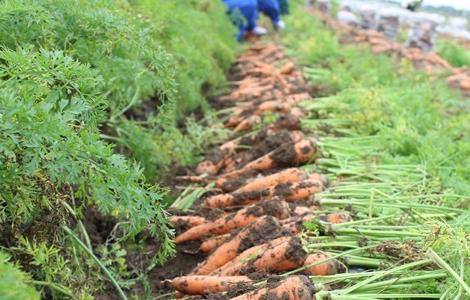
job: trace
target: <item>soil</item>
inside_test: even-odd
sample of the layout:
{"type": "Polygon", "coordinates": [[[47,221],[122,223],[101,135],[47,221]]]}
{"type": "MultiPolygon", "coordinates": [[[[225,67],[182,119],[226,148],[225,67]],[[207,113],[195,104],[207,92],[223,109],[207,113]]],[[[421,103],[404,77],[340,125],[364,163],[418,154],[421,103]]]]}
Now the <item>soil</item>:
{"type": "Polygon", "coordinates": [[[272,155],[272,159],[277,164],[275,165],[284,167],[285,166],[292,166],[296,159],[296,153],[295,148],[293,143],[285,143],[280,147],[273,152],[272,155]]]}
{"type": "Polygon", "coordinates": [[[247,249],[257,245],[262,244],[279,237],[283,234],[281,226],[277,220],[270,216],[265,217],[266,222],[261,226],[256,226],[258,227],[252,226],[246,228],[250,228],[249,233],[241,242],[239,248],[237,249],[237,253],[241,253],[247,249]]]}
{"type": "MultiPolygon", "coordinates": [[[[90,238],[90,240],[93,246],[104,244],[108,239],[111,243],[113,240],[111,234],[117,223],[116,219],[109,217],[105,217],[98,212],[95,207],[90,207],[84,214],[85,218],[84,222],[84,226],[90,238]]],[[[118,232],[115,233],[118,234],[118,232]]]]}
{"type": "Polygon", "coordinates": [[[280,130],[284,129],[292,131],[297,130],[301,130],[301,123],[300,119],[296,116],[291,114],[284,114],[280,116],[279,116],[278,120],[270,126],[272,129],[276,130],[280,130]]]}

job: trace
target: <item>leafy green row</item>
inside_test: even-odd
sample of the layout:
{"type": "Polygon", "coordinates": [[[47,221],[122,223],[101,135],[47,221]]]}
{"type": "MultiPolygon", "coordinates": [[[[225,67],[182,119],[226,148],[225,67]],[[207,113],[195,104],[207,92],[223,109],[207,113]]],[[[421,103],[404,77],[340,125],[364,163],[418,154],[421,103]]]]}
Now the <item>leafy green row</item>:
{"type": "Polygon", "coordinates": [[[461,46],[456,42],[449,39],[444,39],[437,42],[436,52],[452,65],[452,66],[457,67],[470,67],[470,51],[467,49],[461,46]]]}
{"type": "MultiPolygon", "coordinates": [[[[172,231],[168,225],[162,202],[166,192],[154,181],[165,176],[164,172],[175,159],[183,164],[194,163],[204,144],[214,137],[214,132],[204,133],[201,127],[190,121],[185,135],[178,129],[177,122],[188,110],[205,105],[204,94],[224,87],[223,75],[234,55],[233,29],[219,0],[189,1],[180,0],[136,1],[104,0],[8,0],[0,2],[0,175],[0,227],[3,246],[33,274],[35,282],[55,283],[43,291],[54,298],[80,291],[76,298],[90,299],[91,295],[104,287],[108,277],[102,275],[94,260],[93,247],[83,224],[88,219],[91,207],[96,207],[100,214],[114,219],[119,229],[118,241],[133,238],[144,230],[159,240],[160,249],[155,257],[160,261],[172,254],[172,231]],[[88,242],[86,250],[63,229],[77,226],[78,237],[88,242]]],[[[126,274],[115,262],[119,261],[123,251],[99,250],[109,255],[111,275],[118,280],[125,280],[126,274]]]]}

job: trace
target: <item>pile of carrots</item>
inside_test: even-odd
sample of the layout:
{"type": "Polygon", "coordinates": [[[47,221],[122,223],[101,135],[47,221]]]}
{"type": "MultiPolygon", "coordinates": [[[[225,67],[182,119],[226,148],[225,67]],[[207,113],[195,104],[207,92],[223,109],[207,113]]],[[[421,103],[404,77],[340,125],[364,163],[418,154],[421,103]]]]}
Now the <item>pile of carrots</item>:
{"type": "Polygon", "coordinates": [[[466,67],[460,68],[456,68],[435,52],[426,53],[420,49],[416,48],[409,48],[397,42],[391,41],[386,39],[383,33],[375,30],[365,30],[360,28],[356,28],[340,22],[335,18],[329,15],[325,14],[314,8],[308,8],[309,12],[322,19],[327,26],[333,30],[339,33],[340,42],[345,43],[364,44],[370,47],[373,52],[378,54],[383,53],[407,59],[412,62],[417,69],[425,71],[430,74],[446,72],[451,74],[446,80],[448,85],[462,91],[464,95],[470,95],[470,68],[466,67]]]}
{"type": "Polygon", "coordinates": [[[231,140],[209,151],[206,159],[197,166],[193,176],[182,176],[178,180],[214,185],[213,192],[201,199],[200,207],[218,212],[217,217],[210,219],[200,215],[184,215],[174,216],[170,219],[177,227],[186,229],[177,235],[175,241],[177,245],[195,241],[200,243],[199,252],[208,254],[189,274],[166,280],[180,296],[226,293],[241,285],[247,288],[239,295],[226,295],[226,299],[265,299],[267,295],[276,295],[283,299],[312,299],[315,292],[314,286],[305,275],[333,275],[343,268],[338,262],[322,252],[307,253],[299,236],[305,221],[320,220],[327,223],[340,223],[350,221],[349,215],[343,212],[327,214],[320,214],[313,201],[315,195],[328,187],[328,180],[324,175],[304,171],[301,166],[314,161],[320,155],[315,138],[305,136],[301,129],[300,118],[303,114],[297,103],[311,98],[301,73],[297,71],[293,62],[287,59],[279,45],[254,45],[239,57],[232,70],[231,92],[217,100],[227,113],[224,126],[232,130],[231,140]],[[263,285],[257,285],[259,274],[265,274],[265,278],[298,269],[299,275],[282,277],[263,285]],[[277,115],[277,120],[262,127],[263,117],[268,113],[277,115]]]}

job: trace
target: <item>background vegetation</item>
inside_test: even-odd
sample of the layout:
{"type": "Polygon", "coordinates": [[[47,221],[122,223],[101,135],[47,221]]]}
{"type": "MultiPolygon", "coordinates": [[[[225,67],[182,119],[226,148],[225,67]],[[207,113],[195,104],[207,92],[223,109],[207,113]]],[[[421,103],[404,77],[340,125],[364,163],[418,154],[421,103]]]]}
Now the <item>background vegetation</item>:
{"type": "MultiPolygon", "coordinates": [[[[16,271],[8,278],[34,282],[44,297],[59,298],[66,294],[81,299],[90,299],[110,282],[125,287],[138,275],[127,269],[124,259],[126,251],[119,244],[146,235],[158,240],[159,250],[154,255],[159,262],[172,253],[172,231],[167,225],[162,203],[166,192],[155,183],[162,178],[171,162],[176,160],[184,165],[193,163],[198,157],[200,150],[213,134],[204,134],[203,130],[192,123],[185,133],[178,129],[178,121],[191,110],[200,107],[207,111],[204,96],[224,87],[224,72],[232,61],[236,47],[232,34],[234,30],[225,16],[224,9],[218,0],[189,1],[185,0],[79,0],[7,0],[0,3],[0,149],[0,214],[1,246],[32,275],[33,281],[16,271]],[[113,239],[98,247],[86,230],[96,217],[95,209],[99,216],[116,225],[113,239]]],[[[7,263],[7,256],[1,256],[0,270],[15,268],[7,263]]],[[[37,299],[37,293],[25,291],[24,299],[37,299]]],[[[0,294],[4,295],[6,286],[1,285],[0,294]]]]}
{"type": "Polygon", "coordinates": [[[446,60],[454,67],[470,67],[470,51],[463,47],[459,45],[454,41],[444,39],[439,41],[436,48],[436,52],[446,60]]]}

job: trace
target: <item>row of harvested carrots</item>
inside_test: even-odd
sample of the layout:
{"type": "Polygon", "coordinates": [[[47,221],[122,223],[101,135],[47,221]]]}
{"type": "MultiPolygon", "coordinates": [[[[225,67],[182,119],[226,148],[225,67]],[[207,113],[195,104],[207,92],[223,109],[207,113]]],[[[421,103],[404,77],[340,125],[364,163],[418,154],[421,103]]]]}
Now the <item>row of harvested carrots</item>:
{"type": "Polygon", "coordinates": [[[174,289],[182,295],[201,295],[226,292],[241,284],[246,287],[247,293],[226,297],[232,299],[264,299],[269,294],[285,299],[312,299],[315,292],[313,285],[306,276],[290,276],[270,282],[258,289],[253,274],[277,274],[297,269],[304,275],[331,275],[342,269],[342,265],[322,252],[306,253],[299,235],[305,221],[318,220],[329,223],[342,223],[350,220],[349,214],[343,212],[320,214],[312,200],[315,194],[324,190],[328,186],[327,178],[320,174],[307,172],[298,167],[314,160],[318,155],[316,139],[304,137],[299,120],[303,113],[296,105],[300,101],[310,99],[304,80],[291,61],[286,60],[281,49],[277,45],[254,46],[240,57],[232,71],[234,79],[231,93],[219,99],[230,113],[226,119],[225,126],[233,130],[233,139],[209,152],[206,160],[198,165],[195,176],[183,176],[181,180],[214,184],[217,193],[206,197],[200,206],[209,209],[222,211],[218,218],[210,220],[200,215],[187,215],[173,216],[170,221],[186,229],[177,235],[175,242],[180,244],[192,241],[200,241],[199,251],[208,254],[205,260],[198,264],[189,274],[169,280],[174,289]],[[268,112],[279,114],[279,120],[264,128],[259,128],[263,114],[268,112]]]}

